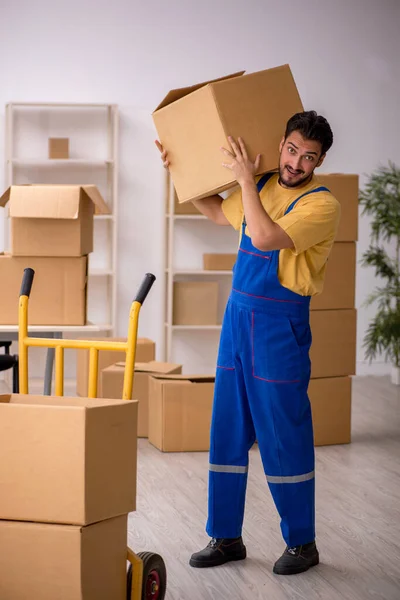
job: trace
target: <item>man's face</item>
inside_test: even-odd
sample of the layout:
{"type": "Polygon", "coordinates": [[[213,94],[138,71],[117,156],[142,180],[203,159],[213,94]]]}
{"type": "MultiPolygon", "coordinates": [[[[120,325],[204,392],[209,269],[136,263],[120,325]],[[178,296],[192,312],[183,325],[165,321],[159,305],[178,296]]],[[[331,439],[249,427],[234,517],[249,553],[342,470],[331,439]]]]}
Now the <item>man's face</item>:
{"type": "Polygon", "coordinates": [[[279,166],[280,182],[283,187],[289,188],[296,187],[305,183],[310,179],[315,168],[321,165],[325,156],[321,156],[321,142],[306,139],[297,131],[293,131],[286,139],[282,139],[280,146],[280,159],[279,166]]]}

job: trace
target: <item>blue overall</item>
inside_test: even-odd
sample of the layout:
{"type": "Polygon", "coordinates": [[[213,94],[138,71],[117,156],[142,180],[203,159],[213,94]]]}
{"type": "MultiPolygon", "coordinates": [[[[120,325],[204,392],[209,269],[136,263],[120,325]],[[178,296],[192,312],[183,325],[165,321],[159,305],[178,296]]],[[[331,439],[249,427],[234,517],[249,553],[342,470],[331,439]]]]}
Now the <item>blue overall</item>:
{"type": "MultiPolygon", "coordinates": [[[[254,247],[245,232],[246,224],[243,219],[241,241],[233,274],[232,290],[225,311],[219,347],[211,428],[208,516],[206,530],[209,536],[217,538],[235,538],[242,535],[248,467],[248,453],[257,438],[266,479],[281,520],[282,534],[287,546],[297,546],[313,541],[315,537],[315,488],[313,432],[311,409],[307,391],[311,367],[309,356],[311,337],[309,322],[310,296],[302,296],[282,286],[278,278],[279,250],[264,252],[254,247]]],[[[288,208],[285,215],[307,194],[328,190],[322,186],[297,198],[288,208]]],[[[259,193],[271,174],[267,174],[258,183],[259,193]]]]}

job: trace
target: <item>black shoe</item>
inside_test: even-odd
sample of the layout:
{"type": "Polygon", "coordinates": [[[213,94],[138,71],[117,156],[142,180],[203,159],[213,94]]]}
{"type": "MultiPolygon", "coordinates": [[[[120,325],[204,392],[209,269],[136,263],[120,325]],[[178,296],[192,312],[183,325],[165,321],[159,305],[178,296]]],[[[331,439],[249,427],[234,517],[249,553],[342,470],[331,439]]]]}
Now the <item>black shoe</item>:
{"type": "Polygon", "coordinates": [[[246,558],[246,548],[243,543],[242,537],[234,538],[235,539],[212,538],[208,545],[202,550],[192,555],[189,562],[190,566],[200,568],[218,566],[230,561],[234,561],[241,560],[246,558]]]}
{"type": "Polygon", "coordinates": [[[308,570],[309,568],[318,564],[319,562],[319,554],[314,541],[305,545],[302,545],[294,547],[287,547],[285,551],[275,564],[273,570],[274,573],[282,575],[288,575],[301,573],[308,570]]]}

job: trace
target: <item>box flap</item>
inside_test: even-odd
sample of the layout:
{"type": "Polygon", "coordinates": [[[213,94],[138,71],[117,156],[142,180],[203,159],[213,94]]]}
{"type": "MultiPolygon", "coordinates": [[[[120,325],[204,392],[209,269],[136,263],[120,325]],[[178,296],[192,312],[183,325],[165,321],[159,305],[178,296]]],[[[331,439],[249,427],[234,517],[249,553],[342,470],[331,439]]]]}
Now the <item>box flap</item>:
{"type": "Polygon", "coordinates": [[[66,397],[61,397],[37,395],[29,394],[30,395],[18,394],[4,394],[0,396],[0,405],[5,404],[22,407],[25,405],[41,407],[64,408],[76,408],[80,409],[99,408],[110,406],[116,406],[130,402],[135,404],[136,400],[109,399],[66,397]]]}
{"type": "Polygon", "coordinates": [[[174,102],[179,99],[184,97],[189,94],[209,84],[214,83],[235,77],[242,76],[246,71],[241,71],[223,77],[190,86],[188,87],[176,89],[171,90],[157,107],[154,112],[174,102]]]}
{"type": "Polygon", "coordinates": [[[93,203],[95,207],[95,214],[110,214],[111,212],[107,204],[101,195],[96,185],[83,185],[82,188],[84,192],[89,198],[93,203]]]}
{"type": "Polygon", "coordinates": [[[215,375],[183,375],[175,374],[177,375],[169,374],[171,375],[152,374],[152,378],[171,381],[177,382],[200,383],[213,383],[215,380],[215,375]]]}
{"type": "MultiPolygon", "coordinates": [[[[139,372],[157,374],[167,374],[182,368],[182,365],[165,362],[153,361],[147,362],[139,362],[135,363],[135,372],[139,372]]],[[[116,362],[114,366],[121,368],[125,368],[125,362],[121,361],[122,362],[116,362]]]]}
{"type": "Polygon", "coordinates": [[[107,214],[110,212],[100,193],[95,185],[87,185],[83,186],[75,185],[56,185],[50,184],[46,185],[30,184],[24,185],[15,185],[10,187],[3,195],[0,199],[0,205],[3,206],[10,200],[10,206],[9,213],[11,217],[18,218],[38,218],[61,219],[76,219],[79,217],[80,202],[80,193],[82,189],[85,195],[95,205],[95,213],[100,214],[107,214]]]}

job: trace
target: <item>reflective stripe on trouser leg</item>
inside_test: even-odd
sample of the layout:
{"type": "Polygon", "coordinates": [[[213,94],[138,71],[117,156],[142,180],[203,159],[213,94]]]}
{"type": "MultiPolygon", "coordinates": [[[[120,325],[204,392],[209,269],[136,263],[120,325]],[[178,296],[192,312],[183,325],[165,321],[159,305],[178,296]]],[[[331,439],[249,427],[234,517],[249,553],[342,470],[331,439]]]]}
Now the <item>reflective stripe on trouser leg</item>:
{"type": "Polygon", "coordinates": [[[211,426],[210,459],[207,532],[211,537],[222,538],[235,538],[240,536],[242,532],[248,468],[248,452],[255,440],[254,428],[245,391],[243,375],[240,363],[234,363],[232,353],[232,337],[238,329],[236,311],[228,304],[221,336],[218,365],[215,384],[213,412],[211,426]]]}

